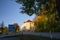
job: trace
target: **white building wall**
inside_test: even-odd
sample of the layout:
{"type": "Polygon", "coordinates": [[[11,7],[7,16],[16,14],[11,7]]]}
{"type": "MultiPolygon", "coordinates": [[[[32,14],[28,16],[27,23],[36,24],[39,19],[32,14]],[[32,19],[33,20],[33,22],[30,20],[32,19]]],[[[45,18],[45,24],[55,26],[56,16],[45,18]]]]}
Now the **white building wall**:
{"type": "Polygon", "coordinates": [[[26,30],[34,30],[34,23],[32,22],[25,22],[27,23],[23,23],[21,27],[21,30],[25,30],[23,29],[25,26],[26,30]],[[30,29],[31,28],[33,29],[30,29]]]}

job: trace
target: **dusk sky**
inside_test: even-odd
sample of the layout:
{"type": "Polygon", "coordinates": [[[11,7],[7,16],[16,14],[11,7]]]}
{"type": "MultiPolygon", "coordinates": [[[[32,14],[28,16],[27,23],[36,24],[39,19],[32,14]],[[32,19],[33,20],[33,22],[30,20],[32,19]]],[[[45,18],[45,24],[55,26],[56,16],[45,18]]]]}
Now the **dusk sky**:
{"type": "Polygon", "coordinates": [[[21,26],[21,24],[25,21],[29,19],[32,20],[34,19],[35,15],[29,16],[25,14],[19,13],[21,10],[19,8],[22,6],[14,1],[16,0],[0,0],[0,24],[3,20],[4,21],[4,25],[7,26],[9,25],[7,24],[11,24],[18,23],[19,26],[21,26]]]}

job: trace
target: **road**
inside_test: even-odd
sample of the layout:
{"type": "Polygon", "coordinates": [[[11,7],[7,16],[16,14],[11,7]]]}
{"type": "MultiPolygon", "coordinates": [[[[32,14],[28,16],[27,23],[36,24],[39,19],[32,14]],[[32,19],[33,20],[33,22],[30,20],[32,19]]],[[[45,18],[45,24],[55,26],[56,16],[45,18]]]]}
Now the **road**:
{"type": "Polygon", "coordinates": [[[3,38],[0,38],[0,40],[20,40],[20,38],[18,37],[7,37],[3,38]]]}
{"type": "MultiPolygon", "coordinates": [[[[41,33],[40,31],[39,33],[35,33],[35,32],[19,32],[20,33],[4,34],[4,35],[0,35],[0,40],[27,40],[28,39],[28,40],[33,40],[34,39],[35,40],[35,38],[37,39],[44,39],[44,38],[40,38],[40,37],[37,38],[37,37],[34,38],[33,36],[29,37],[25,35],[43,36],[43,37],[49,37],[52,36],[52,38],[57,38],[57,39],[60,39],[60,33],[52,33],[50,34],[50,33],[41,33]],[[33,39],[31,39],[33,37],[33,39]]],[[[46,38],[45,38],[46,39],[46,38]]]]}

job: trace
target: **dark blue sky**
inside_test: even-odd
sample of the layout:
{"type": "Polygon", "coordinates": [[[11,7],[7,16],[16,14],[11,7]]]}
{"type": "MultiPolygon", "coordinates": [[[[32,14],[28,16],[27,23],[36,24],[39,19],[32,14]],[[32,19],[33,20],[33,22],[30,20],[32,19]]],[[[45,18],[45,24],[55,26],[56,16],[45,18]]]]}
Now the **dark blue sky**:
{"type": "Polygon", "coordinates": [[[24,21],[29,20],[27,19],[34,20],[32,19],[36,16],[35,15],[29,16],[25,14],[19,13],[21,10],[19,8],[22,6],[14,1],[16,0],[0,0],[0,24],[3,20],[6,27],[7,25],[8,27],[8,24],[18,23],[21,27],[21,25],[24,21]]]}

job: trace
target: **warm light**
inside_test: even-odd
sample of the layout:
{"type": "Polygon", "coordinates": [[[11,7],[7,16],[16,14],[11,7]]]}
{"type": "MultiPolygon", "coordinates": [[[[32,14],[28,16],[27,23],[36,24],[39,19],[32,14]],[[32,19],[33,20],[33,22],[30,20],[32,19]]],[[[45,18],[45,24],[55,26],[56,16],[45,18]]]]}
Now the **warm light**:
{"type": "Polygon", "coordinates": [[[34,28],[34,23],[32,22],[26,22],[22,24],[21,29],[22,31],[25,26],[26,30],[30,30],[30,26],[32,28],[34,28]]]}

